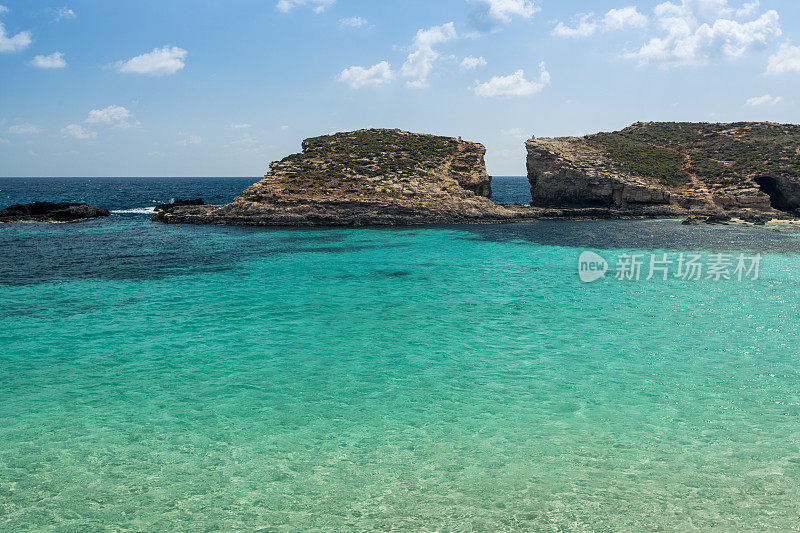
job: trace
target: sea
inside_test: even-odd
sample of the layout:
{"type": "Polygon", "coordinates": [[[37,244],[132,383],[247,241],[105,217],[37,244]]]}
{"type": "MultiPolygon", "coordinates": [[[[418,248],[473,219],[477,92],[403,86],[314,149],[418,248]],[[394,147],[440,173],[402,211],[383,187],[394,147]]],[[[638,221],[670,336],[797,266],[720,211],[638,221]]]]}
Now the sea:
{"type": "MultiPolygon", "coordinates": [[[[684,226],[678,221],[540,221],[501,225],[312,229],[168,226],[151,222],[153,206],[178,198],[227,203],[257,178],[0,178],[0,206],[43,200],[85,202],[110,208],[111,217],[71,224],[0,223],[0,531],[685,531],[798,531],[800,516],[800,226],[684,226]]],[[[495,201],[527,203],[531,197],[524,177],[495,178],[495,201]]]]}

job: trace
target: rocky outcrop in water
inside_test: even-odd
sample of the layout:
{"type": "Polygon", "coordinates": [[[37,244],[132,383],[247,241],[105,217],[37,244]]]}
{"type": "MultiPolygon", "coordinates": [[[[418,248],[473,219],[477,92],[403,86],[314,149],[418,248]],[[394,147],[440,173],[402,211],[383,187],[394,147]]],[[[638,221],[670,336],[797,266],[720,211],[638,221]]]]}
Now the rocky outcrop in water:
{"type": "Polygon", "coordinates": [[[15,204],[0,211],[0,222],[26,222],[30,221],[47,222],[70,222],[99,217],[106,217],[110,215],[108,208],[96,207],[78,203],[65,203],[38,202],[29,204],[15,204]]]}
{"type": "Polygon", "coordinates": [[[532,205],[546,209],[551,215],[580,216],[671,216],[724,213],[747,218],[764,214],[787,219],[800,205],[800,126],[764,123],[710,124],[676,123],[638,123],[621,131],[572,138],[532,139],[526,142],[528,177],[531,184],[532,205]]]}
{"type": "Polygon", "coordinates": [[[154,210],[157,212],[170,210],[175,207],[206,205],[203,199],[197,198],[199,199],[188,200],[176,199],[170,203],[162,204],[157,205],[154,210]]]}
{"type": "Polygon", "coordinates": [[[371,129],[306,139],[302,145],[303,151],[273,163],[265,178],[247,189],[230,204],[221,206],[192,206],[174,207],[157,214],[154,220],[171,223],[221,224],[291,226],[407,225],[415,224],[504,222],[525,218],[519,209],[507,208],[491,202],[491,181],[484,164],[485,148],[480,144],[453,138],[391,130],[371,129]]]}

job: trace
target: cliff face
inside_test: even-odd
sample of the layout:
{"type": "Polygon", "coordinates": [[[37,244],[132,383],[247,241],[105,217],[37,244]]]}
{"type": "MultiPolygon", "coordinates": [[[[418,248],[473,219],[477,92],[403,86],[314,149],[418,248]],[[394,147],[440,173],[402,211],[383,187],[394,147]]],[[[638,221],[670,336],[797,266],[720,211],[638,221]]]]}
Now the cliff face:
{"type": "Polygon", "coordinates": [[[533,207],[568,209],[573,215],[578,210],[605,210],[610,215],[653,216],[677,215],[700,212],[729,212],[736,214],[757,211],[781,216],[800,207],[800,126],[762,123],[713,124],[670,123],[638,123],[619,132],[598,134],[577,138],[535,139],[527,141],[527,163],[533,207]]]}
{"type": "Polygon", "coordinates": [[[169,223],[272,225],[365,225],[492,222],[519,219],[519,213],[491,203],[491,178],[486,172],[484,160],[485,149],[482,145],[450,138],[399,131],[373,129],[311,138],[302,143],[302,153],[292,155],[272,164],[265,178],[247,189],[229,205],[175,207],[157,215],[157,219],[169,223]]]}

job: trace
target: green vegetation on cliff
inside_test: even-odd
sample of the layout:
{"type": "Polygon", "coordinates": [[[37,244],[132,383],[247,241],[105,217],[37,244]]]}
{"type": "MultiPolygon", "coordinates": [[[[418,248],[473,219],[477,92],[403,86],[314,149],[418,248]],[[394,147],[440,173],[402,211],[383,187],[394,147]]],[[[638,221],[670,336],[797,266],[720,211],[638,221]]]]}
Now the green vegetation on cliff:
{"type": "Polygon", "coordinates": [[[742,123],[720,124],[698,123],[639,123],[618,132],[592,135],[586,138],[593,146],[602,149],[615,167],[636,174],[654,177],[666,185],[678,185],[689,180],[691,173],[710,187],[745,186],[754,175],[769,173],[800,177],[800,126],[765,123],[742,123]]]}
{"type": "Polygon", "coordinates": [[[484,149],[480,144],[459,141],[453,138],[421,134],[412,134],[398,130],[370,129],[328,135],[306,139],[303,143],[303,152],[286,157],[273,165],[273,169],[308,179],[326,181],[348,181],[365,177],[372,178],[391,176],[397,178],[408,177],[449,165],[449,170],[455,174],[473,172],[478,168],[482,169],[484,149]]]}
{"type": "Polygon", "coordinates": [[[592,140],[595,144],[600,146],[618,169],[638,175],[653,177],[668,186],[676,186],[687,182],[690,178],[688,173],[684,170],[685,162],[685,157],[678,152],[631,139],[623,135],[611,133],[595,135],[592,140]]]}
{"type": "Polygon", "coordinates": [[[386,130],[372,129],[328,135],[307,139],[303,144],[304,152],[309,155],[324,155],[332,153],[346,153],[355,158],[362,157],[368,158],[373,157],[377,154],[401,154],[411,160],[418,161],[444,159],[458,149],[459,144],[456,139],[431,135],[410,134],[399,130],[386,130]]]}
{"type": "Polygon", "coordinates": [[[302,164],[308,161],[310,170],[312,160],[327,160],[328,166],[340,164],[342,169],[346,167],[350,172],[370,176],[398,173],[420,167],[432,169],[447,163],[456,153],[461,152],[458,162],[454,163],[453,170],[469,170],[479,163],[483,154],[479,146],[473,143],[459,143],[456,139],[431,135],[410,134],[399,130],[382,130],[372,129],[328,135],[307,139],[303,143],[303,153],[293,154],[283,159],[280,163],[302,164]]]}

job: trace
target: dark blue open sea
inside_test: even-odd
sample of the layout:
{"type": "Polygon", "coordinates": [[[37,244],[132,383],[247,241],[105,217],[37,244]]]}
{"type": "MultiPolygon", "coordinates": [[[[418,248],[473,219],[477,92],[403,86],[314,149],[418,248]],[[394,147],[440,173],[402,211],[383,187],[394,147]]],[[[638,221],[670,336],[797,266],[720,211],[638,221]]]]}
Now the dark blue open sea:
{"type": "MultiPolygon", "coordinates": [[[[256,179],[68,179],[0,179],[1,206],[42,200],[86,202],[111,208],[112,217],[74,224],[4,224],[0,233],[0,531],[388,531],[798,530],[800,513],[800,225],[684,227],[677,221],[542,221],[509,225],[360,229],[301,229],[165,226],[150,222],[152,206],[177,198],[203,197],[209,203],[228,202],[256,179]],[[606,275],[588,284],[579,277],[578,256],[590,250],[608,264],[606,275]],[[686,274],[691,259],[702,271],[686,274]]],[[[495,201],[528,203],[525,178],[496,178],[495,201]]]]}

